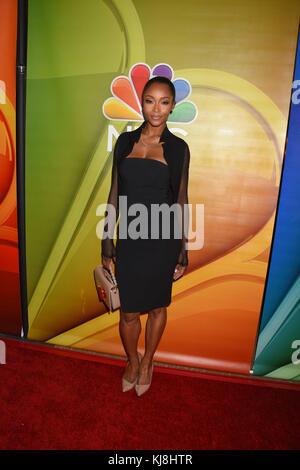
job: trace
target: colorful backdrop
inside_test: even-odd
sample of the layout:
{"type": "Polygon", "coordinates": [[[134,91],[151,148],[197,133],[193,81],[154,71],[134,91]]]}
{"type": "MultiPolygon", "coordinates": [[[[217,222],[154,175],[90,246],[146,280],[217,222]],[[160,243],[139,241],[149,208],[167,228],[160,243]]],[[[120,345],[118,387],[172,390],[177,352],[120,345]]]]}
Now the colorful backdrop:
{"type": "MultiPolygon", "coordinates": [[[[94,284],[93,268],[101,262],[100,218],[96,207],[106,202],[110,185],[113,147],[118,134],[141,124],[139,92],[148,75],[167,74],[176,84],[177,109],[168,125],[169,129],[187,141],[191,151],[189,194],[193,218],[196,202],[204,206],[204,243],[201,249],[190,251],[190,263],[184,277],[174,283],[172,302],[168,310],[168,323],[155,357],[157,361],[246,374],[250,373],[260,321],[283,163],[296,50],[300,8],[298,0],[278,1],[271,6],[269,1],[188,1],[172,0],[147,2],[140,0],[85,1],[59,0],[44,2],[28,0],[28,49],[26,111],[26,242],[29,339],[89,351],[125,355],[118,332],[119,312],[108,314],[103,304],[99,303],[94,284]]],[[[144,327],[138,347],[144,348],[144,327]]],[[[142,326],[146,321],[146,315],[142,315],[142,326]]]]}
{"type": "Polygon", "coordinates": [[[267,282],[266,286],[253,370],[255,375],[265,375],[269,377],[300,381],[300,243],[300,213],[299,209],[300,193],[300,163],[299,159],[300,151],[300,43],[298,35],[298,46],[289,120],[289,124],[278,208],[267,282]]]}
{"type": "Polygon", "coordinates": [[[22,327],[20,296],[18,237],[17,199],[16,178],[16,59],[17,21],[17,0],[0,0],[0,331],[6,334],[20,336],[22,327]]]}

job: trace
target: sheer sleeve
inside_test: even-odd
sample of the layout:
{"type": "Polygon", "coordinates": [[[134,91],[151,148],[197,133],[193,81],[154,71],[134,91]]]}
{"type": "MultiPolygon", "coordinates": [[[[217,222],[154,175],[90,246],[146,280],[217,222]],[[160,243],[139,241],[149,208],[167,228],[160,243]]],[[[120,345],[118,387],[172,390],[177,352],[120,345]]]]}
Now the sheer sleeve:
{"type": "Polygon", "coordinates": [[[118,192],[118,166],[117,164],[120,147],[120,135],[115,144],[113,160],[111,175],[111,185],[106,208],[105,217],[106,217],[101,244],[102,256],[109,258],[112,258],[116,256],[116,249],[113,241],[114,235],[115,226],[117,222],[119,215],[118,192]]]}
{"type": "Polygon", "coordinates": [[[189,175],[190,153],[189,148],[187,144],[186,145],[184,159],[179,189],[177,203],[180,204],[181,209],[181,213],[182,233],[182,246],[180,254],[179,253],[178,264],[184,266],[188,266],[188,250],[186,246],[188,234],[189,226],[189,209],[187,205],[188,203],[188,183],[189,175]]]}

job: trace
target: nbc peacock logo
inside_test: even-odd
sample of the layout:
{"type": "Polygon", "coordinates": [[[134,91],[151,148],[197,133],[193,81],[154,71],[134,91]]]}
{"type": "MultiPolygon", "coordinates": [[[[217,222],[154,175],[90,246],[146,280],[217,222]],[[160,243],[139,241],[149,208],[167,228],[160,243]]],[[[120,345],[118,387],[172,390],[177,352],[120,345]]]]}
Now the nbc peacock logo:
{"type": "Polygon", "coordinates": [[[168,123],[184,124],[188,124],[194,121],[197,117],[198,111],[196,105],[188,99],[191,94],[191,87],[189,81],[183,78],[177,78],[173,81],[174,73],[170,65],[163,63],[158,64],[151,69],[146,63],[136,63],[131,68],[129,72],[129,76],[118,76],[111,82],[111,94],[114,95],[103,102],[102,110],[105,117],[110,120],[125,121],[144,121],[142,110],[142,92],[145,85],[148,80],[156,76],[162,76],[168,78],[173,82],[175,89],[175,98],[176,104],[168,119],[168,123]]]}

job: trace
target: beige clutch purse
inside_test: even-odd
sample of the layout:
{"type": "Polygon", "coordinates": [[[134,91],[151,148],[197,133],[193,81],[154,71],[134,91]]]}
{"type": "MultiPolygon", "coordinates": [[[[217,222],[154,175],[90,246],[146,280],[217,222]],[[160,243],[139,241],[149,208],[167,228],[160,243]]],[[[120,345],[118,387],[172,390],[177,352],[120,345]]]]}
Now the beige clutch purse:
{"type": "Polygon", "coordinates": [[[110,312],[120,308],[120,304],[119,291],[111,263],[109,271],[103,265],[99,265],[95,267],[94,272],[94,278],[99,300],[104,303],[110,312]]]}

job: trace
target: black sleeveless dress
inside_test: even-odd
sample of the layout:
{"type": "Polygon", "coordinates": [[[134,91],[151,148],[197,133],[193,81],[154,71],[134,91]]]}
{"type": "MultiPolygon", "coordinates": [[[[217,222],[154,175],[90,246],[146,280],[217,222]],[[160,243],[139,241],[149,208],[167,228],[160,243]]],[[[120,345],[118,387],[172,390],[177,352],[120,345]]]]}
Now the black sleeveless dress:
{"type": "Polygon", "coordinates": [[[115,274],[119,290],[121,308],[124,313],[144,312],[156,308],[167,306],[171,303],[173,276],[182,244],[181,239],[175,238],[174,213],[170,210],[170,236],[164,238],[162,228],[162,215],[155,221],[151,216],[151,204],[166,204],[171,205],[170,176],[168,165],[158,160],[135,157],[123,157],[119,168],[121,186],[118,196],[127,196],[126,204],[127,210],[120,205],[120,216],[117,231],[116,254],[115,274]],[[141,214],[138,210],[130,213],[130,206],[137,203],[142,204],[147,208],[147,215],[148,227],[141,227],[137,220],[141,214]],[[145,230],[148,238],[141,237],[134,239],[130,236],[132,232],[130,226],[136,228],[135,233],[145,230]],[[151,237],[151,224],[158,230],[158,238],[151,237]],[[125,238],[120,238],[120,227],[123,227],[121,233],[125,238]]]}

